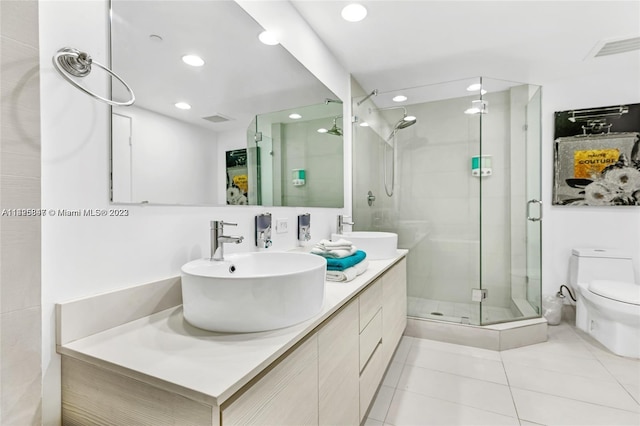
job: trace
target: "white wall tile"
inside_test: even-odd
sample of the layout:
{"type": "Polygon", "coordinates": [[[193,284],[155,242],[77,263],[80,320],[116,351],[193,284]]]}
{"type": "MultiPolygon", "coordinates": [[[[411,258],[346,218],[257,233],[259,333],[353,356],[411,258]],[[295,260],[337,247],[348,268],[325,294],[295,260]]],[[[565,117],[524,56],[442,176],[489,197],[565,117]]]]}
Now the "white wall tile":
{"type": "MultiPolygon", "coordinates": [[[[1,257],[0,262],[0,353],[0,423],[10,425],[37,425],[41,423],[42,378],[41,373],[41,239],[40,217],[14,216],[3,215],[0,224],[1,257]]],[[[0,60],[0,140],[1,145],[0,206],[4,209],[40,209],[40,108],[38,32],[38,1],[1,1],[0,6],[0,49],[2,53],[0,60]]]]}
{"type": "Polygon", "coordinates": [[[20,42],[29,46],[37,48],[39,44],[38,35],[39,35],[38,22],[38,1],[34,0],[3,0],[0,4],[0,27],[1,35],[20,42]]]}
{"type": "Polygon", "coordinates": [[[0,323],[2,340],[0,357],[1,361],[0,380],[1,397],[0,416],[0,423],[8,425],[35,425],[40,424],[41,384],[41,307],[37,307],[0,314],[0,323]]]}
{"type": "MultiPolygon", "coordinates": [[[[0,312],[4,313],[34,307],[41,306],[41,230],[39,217],[1,217],[0,222],[0,235],[2,242],[2,248],[0,252],[0,312]]],[[[2,177],[2,186],[7,181],[8,177],[2,177]]]]}
{"type": "MultiPolygon", "coordinates": [[[[2,136],[2,144],[1,148],[3,152],[11,152],[39,157],[40,147],[40,105],[39,64],[37,47],[31,47],[3,35],[0,39],[2,54],[0,61],[1,87],[1,112],[0,129],[2,136]]],[[[37,14],[37,2],[26,1],[22,2],[11,1],[2,3],[2,8],[9,11],[8,17],[3,14],[2,21],[4,26],[5,21],[13,20],[12,13],[16,13],[22,8],[9,6],[16,3],[35,5],[37,14]]],[[[3,174],[10,172],[3,170],[3,174]]],[[[37,26],[37,15],[35,25],[37,26]]]]}

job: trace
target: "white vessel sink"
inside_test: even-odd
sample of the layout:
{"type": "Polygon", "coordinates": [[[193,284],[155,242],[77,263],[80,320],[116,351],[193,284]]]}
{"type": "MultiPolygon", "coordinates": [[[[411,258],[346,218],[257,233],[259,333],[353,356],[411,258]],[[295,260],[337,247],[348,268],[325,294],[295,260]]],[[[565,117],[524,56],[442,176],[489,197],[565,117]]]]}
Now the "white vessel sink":
{"type": "Polygon", "coordinates": [[[256,332],[286,327],[306,320],[319,313],[323,305],[326,268],[326,260],[322,257],[306,253],[284,252],[255,252],[251,253],[227,255],[224,261],[212,261],[208,259],[201,259],[190,262],[182,266],[182,289],[184,318],[193,326],[211,331],[226,332],[256,332]]]}
{"type": "Polygon", "coordinates": [[[367,259],[372,260],[377,260],[393,258],[397,256],[397,245],[398,237],[396,233],[384,232],[355,231],[351,232],[346,232],[342,234],[337,234],[333,233],[330,240],[335,241],[342,238],[352,242],[359,250],[363,250],[367,255],[367,259]]]}

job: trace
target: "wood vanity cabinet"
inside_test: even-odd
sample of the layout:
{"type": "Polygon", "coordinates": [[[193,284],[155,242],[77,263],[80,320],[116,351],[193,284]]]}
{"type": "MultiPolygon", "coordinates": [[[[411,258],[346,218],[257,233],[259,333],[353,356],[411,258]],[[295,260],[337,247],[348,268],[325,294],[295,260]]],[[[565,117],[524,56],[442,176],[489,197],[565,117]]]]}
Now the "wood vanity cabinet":
{"type": "Polygon", "coordinates": [[[383,317],[382,324],[382,362],[386,369],[392,357],[406,327],[407,323],[407,292],[406,259],[404,258],[382,276],[382,301],[383,299],[382,312],[383,317]]]}
{"type": "Polygon", "coordinates": [[[249,425],[271,425],[296,426],[317,424],[318,412],[318,333],[315,333],[292,352],[263,377],[251,386],[233,402],[228,405],[223,405],[222,412],[222,424],[226,426],[236,425],[240,426],[249,425]]]}
{"type": "Polygon", "coordinates": [[[406,325],[406,262],[403,258],[325,321],[278,360],[218,407],[206,405],[155,387],[152,380],[147,383],[75,359],[63,355],[63,420],[65,424],[93,424],[116,425],[120,424],[161,425],[179,424],[224,426],[235,425],[358,425],[365,417],[406,325]]]}
{"type": "Polygon", "coordinates": [[[320,425],[354,425],[359,423],[359,356],[358,303],[351,302],[318,331],[319,362],[318,366],[319,376],[319,414],[318,421],[320,425]]]}
{"type": "Polygon", "coordinates": [[[276,424],[281,425],[358,425],[365,417],[406,325],[406,261],[402,259],[329,319],[302,345],[296,349],[271,371],[222,411],[222,425],[276,424]],[[315,362],[311,355],[313,343],[317,345],[315,362]]]}

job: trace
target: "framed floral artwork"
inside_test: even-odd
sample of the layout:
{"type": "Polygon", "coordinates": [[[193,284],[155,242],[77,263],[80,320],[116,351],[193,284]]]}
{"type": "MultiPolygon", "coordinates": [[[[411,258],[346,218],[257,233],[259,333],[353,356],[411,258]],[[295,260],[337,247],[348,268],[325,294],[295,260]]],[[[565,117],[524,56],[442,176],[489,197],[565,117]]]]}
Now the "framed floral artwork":
{"type": "Polygon", "coordinates": [[[640,206],[640,104],[621,105],[563,111],[555,113],[555,133],[553,205],[604,206],[640,206]]]}
{"type": "Polygon", "coordinates": [[[227,177],[226,196],[226,201],[228,205],[244,205],[248,204],[248,179],[247,156],[247,149],[236,149],[238,150],[226,151],[226,173],[227,177]]]}

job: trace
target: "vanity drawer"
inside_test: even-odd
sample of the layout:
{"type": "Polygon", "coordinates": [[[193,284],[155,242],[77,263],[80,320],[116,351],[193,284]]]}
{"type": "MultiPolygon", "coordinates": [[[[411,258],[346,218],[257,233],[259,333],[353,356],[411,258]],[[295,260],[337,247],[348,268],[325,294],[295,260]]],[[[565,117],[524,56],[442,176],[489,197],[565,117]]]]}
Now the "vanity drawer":
{"type": "Polygon", "coordinates": [[[373,354],[360,376],[360,422],[364,418],[381,381],[384,370],[383,366],[382,349],[382,344],[378,344],[375,349],[373,354]]]}
{"type": "Polygon", "coordinates": [[[382,311],[380,308],[374,317],[360,334],[359,346],[360,352],[360,370],[361,372],[371,357],[374,351],[382,339],[382,311]]]}
{"type": "Polygon", "coordinates": [[[361,332],[373,318],[380,309],[382,305],[382,279],[377,279],[374,283],[369,286],[365,291],[360,294],[359,298],[360,319],[359,317],[360,331],[361,332]]]}

